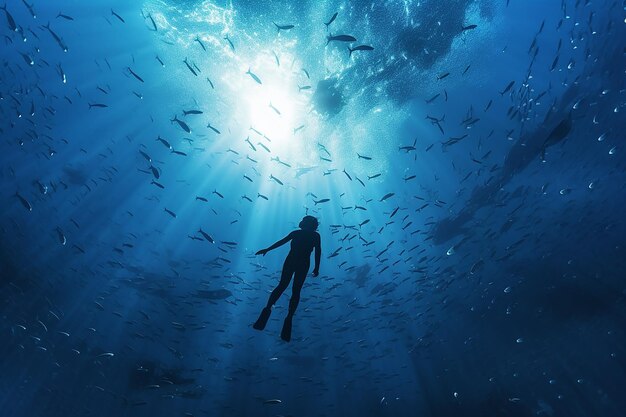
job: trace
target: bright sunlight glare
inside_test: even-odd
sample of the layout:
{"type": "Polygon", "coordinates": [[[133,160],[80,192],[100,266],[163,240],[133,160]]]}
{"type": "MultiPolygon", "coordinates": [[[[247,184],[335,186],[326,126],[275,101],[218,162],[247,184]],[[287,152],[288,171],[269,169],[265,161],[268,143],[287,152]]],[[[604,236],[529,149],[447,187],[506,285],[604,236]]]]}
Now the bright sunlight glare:
{"type": "Polygon", "coordinates": [[[240,72],[229,77],[226,81],[232,91],[238,107],[237,118],[241,122],[239,127],[244,139],[248,137],[252,145],[260,151],[271,150],[273,154],[279,154],[281,158],[292,159],[304,154],[303,137],[313,137],[318,124],[316,114],[311,112],[310,101],[310,90],[300,90],[297,80],[299,68],[294,61],[294,57],[288,54],[282,54],[275,56],[273,51],[263,50],[251,62],[250,66],[240,66],[240,72]],[[251,74],[245,74],[248,70],[261,81],[260,85],[251,74]]]}

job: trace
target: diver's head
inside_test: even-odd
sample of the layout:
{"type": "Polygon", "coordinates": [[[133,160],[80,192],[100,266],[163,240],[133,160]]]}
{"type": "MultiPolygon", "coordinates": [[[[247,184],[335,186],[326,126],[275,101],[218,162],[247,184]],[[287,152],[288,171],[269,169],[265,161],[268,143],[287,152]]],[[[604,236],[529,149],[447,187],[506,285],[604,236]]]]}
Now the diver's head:
{"type": "Polygon", "coordinates": [[[316,231],[318,227],[318,219],[312,216],[308,215],[304,217],[303,218],[299,224],[299,227],[304,230],[312,231],[316,231]]]}

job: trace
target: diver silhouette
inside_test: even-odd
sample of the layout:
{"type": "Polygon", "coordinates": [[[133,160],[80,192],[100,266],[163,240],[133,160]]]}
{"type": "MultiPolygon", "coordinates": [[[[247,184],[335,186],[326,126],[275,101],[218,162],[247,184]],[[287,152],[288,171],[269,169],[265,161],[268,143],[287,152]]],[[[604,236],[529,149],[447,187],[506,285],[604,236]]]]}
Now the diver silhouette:
{"type": "Polygon", "coordinates": [[[288,313],[285,319],[281,333],[281,338],[287,342],[291,340],[292,319],[300,299],[300,293],[310,266],[310,255],[315,247],[315,265],[312,273],[314,277],[318,276],[321,253],[321,239],[317,231],[318,221],[315,217],[306,215],[299,224],[300,230],[293,231],[284,238],[265,249],[260,250],[255,254],[265,256],[266,253],[283,245],[291,240],[291,249],[284,262],[281,275],[280,282],[270,295],[266,306],[253,326],[256,330],[263,330],[265,327],[271,313],[271,308],[276,302],[290,283],[292,276],[294,276],[294,282],[292,288],[292,295],[290,299],[288,313]]]}

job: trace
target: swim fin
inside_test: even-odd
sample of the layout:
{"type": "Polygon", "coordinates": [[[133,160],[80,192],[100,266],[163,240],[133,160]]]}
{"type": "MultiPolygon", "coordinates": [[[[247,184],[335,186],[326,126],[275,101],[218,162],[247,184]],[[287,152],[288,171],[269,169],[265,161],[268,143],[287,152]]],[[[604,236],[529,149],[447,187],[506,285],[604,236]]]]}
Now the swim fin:
{"type": "Polygon", "coordinates": [[[271,308],[269,307],[265,307],[260,314],[260,315],[258,319],[253,326],[253,328],[259,330],[263,330],[265,327],[270,316],[271,312],[271,308]]]}
{"type": "Polygon", "coordinates": [[[291,338],[292,326],[292,318],[289,316],[287,316],[284,321],[284,322],[281,333],[281,337],[284,341],[289,342],[291,338]]]}

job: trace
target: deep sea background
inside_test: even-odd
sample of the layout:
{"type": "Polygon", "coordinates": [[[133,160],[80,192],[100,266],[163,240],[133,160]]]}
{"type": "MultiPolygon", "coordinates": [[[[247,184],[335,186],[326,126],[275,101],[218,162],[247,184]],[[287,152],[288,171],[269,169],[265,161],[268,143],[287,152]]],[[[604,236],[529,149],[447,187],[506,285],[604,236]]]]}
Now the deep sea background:
{"type": "Polygon", "coordinates": [[[626,182],[625,5],[617,0],[562,0],[216,1],[7,0],[0,22],[0,416],[138,416],[624,416],[626,408],[626,182]],[[263,333],[251,328],[279,277],[287,246],[261,257],[253,254],[293,231],[304,214],[317,216],[323,245],[319,278],[307,277],[289,344],[278,337],[291,290],[285,291],[263,333]],[[327,40],[330,36],[351,35],[356,41],[327,40]],[[348,52],[360,44],[375,48],[348,52]]]}

